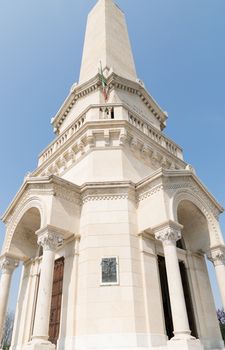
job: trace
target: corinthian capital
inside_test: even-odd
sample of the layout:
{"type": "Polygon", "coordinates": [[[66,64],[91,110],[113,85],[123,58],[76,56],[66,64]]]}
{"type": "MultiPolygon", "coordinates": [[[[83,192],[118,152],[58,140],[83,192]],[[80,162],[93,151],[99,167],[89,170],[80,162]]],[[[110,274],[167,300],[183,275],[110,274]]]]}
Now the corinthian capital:
{"type": "Polygon", "coordinates": [[[207,256],[210,261],[212,261],[215,266],[224,265],[225,265],[225,246],[220,246],[213,248],[208,252],[207,256]]]}
{"type": "Polygon", "coordinates": [[[165,223],[154,228],[153,230],[156,239],[161,241],[166,245],[175,245],[177,240],[181,239],[181,233],[182,225],[179,224],[171,221],[169,221],[165,223]]]}
{"type": "Polygon", "coordinates": [[[0,266],[1,272],[2,274],[7,273],[12,273],[17,266],[19,265],[19,261],[13,258],[6,255],[5,255],[0,258],[0,266]]]}
{"type": "Polygon", "coordinates": [[[42,246],[44,251],[45,251],[49,250],[54,251],[60,246],[63,244],[63,235],[59,233],[54,231],[51,227],[47,227],[45,228],[40,230],[36,233],[38,236],[38,244],[42,246]]]}

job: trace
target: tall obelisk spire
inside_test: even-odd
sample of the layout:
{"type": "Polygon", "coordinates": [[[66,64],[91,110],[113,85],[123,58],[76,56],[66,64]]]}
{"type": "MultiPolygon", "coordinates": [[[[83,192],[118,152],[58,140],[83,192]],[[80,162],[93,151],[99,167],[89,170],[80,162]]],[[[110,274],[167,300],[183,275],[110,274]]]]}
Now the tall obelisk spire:
{"type": "Polygon", "coordinates": [[[130,43],[124,14],[112,0],[99,0],[95,6],[89,14],[87,24],[82,60],[79,83],[83,83],[93,77],[97,74],[99,65],[101,60],[103,69],[106,67],[112,70],[117,74],[128,79],[133,80],[137,79],[135,66],[130,43]]]}

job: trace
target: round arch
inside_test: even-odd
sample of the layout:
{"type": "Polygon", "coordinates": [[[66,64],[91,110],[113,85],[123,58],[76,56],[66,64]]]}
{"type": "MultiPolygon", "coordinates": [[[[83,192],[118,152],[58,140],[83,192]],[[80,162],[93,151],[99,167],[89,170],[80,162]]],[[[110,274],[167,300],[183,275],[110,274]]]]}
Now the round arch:
{"type": "Polygon", "coordinates": [[[200,251],[207,252],[211,247],[220,243],[220,237],[219,233],[217,229],[217,225],[216,220],[210,209],[199,197],[199,196],[187,190],[179,190],[173,195],[172,210],[173,220],[180,223],[184,226],[183,231],[183,237],[187,248],[193,251],[200,251]]]}
{"type": "Polygon", "coordinates": [[[24,261],[37,256],[38,252],[37,236],[36,236],[35,232],[43,226],[45,220],[44,215],[44,206],[38,197],[33,197],[28,199],[25,203],[21,203],[17,208],[11,219],[10,223],[7,229],[7,240],[5,244],[4,250],[10,253],[24,261]]]}

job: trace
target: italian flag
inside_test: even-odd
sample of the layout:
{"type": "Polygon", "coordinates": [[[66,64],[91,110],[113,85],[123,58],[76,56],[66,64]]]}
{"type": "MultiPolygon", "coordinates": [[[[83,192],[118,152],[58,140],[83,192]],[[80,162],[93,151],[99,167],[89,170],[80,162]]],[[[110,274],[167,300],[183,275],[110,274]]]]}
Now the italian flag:
{"type": "Polygon", "coordinates": [[[100,68],[99,72],[102,86],[102,91],[104,98],[105,102],[107,101],[108,97],[108,88],[107,81],[104,75],[101,62],[100,63],[100,68]]]}

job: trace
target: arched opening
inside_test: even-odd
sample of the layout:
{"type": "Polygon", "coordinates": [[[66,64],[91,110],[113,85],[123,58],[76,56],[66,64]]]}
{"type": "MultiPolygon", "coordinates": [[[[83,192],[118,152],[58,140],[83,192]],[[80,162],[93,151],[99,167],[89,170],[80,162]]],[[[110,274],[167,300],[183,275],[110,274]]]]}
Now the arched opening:
{"type": "Polygon", "coordinates": [[[20,279],[20,286],[18,300],[16,291],[11,288],[11,293],[17,301],[17,316],[16,323],[17,325],[14,330],[13,337],[13,345],[22,340],[22,336],[27,338],[27,334],[32,326],[33,321],[32,316],[34,314],[36,294],[37,296],[38,275],[34,279],[34,287],[32,295],[28,295],[27,291],[29,290],[29,277],[32,272],[33,265],[32,263],[33,259],[38,258],[40,254],[40,249],[37,243],[37,238],[36,231],[40,229],[41,225],[41,215],[39,209],[35,207],[31,207],[22,215],[14,230],[9,247],[9,253],[16,257],[19,260],[24,261],[23,268],[15,271],[13,278],[20,279]],[[23,318],[25,314],[31,327],[22,327],[22,331],[18,325],[23,324],[23,318]]]}
{"type": "MultiPolygon", "coordinates": [[[[183,226],[182,237],[177,243],[177,255],[178,255],[180,271],[184,294],[190,330],[191,330],[191,335],[198,338],[197,321],[194,301],[193,286],[191,276],[189,269],[189,264],[187,256],[187,252],[192,253],[200,257],[205,264],[203,253],[207,252],[210,246],[210,237],[207,218],[195,204],[189,200],[181,200],[175,210],[175,221],[176,221],[183,226]]],[[[169,339],[173,338],[173,322],[169,291],[166,269],[165,260],[164,256],[158,256],[158,262],[163,304],[166,331],[169,339]]]]}
{"type": "Polygon", "coordinates": [[[34,258],[39,255],[39,248],[37,242],[37,238],[36,231],[40,228],[41,224],[41,218],[39,210],[36,208],[30,208],[22,217],[15,229],[10,246],[10,253],[16,256],[22,260],[25,261],[31,258],[34,258]]]}
{"type": "MultiPolygon", "coordinates": [[[[182,237],[183,243],[187,250],[193,253],[205,253],[209,249],[210,245],[210,237],[207,220],[205,216],[201,211],[195,204],[188,200],[183,200],[179,202],[177,209],[177,217],[178,221],[183,227],[182,233],[182,237]]],[[[197,337],[198,335],[196,321],[196,316],[194,310],[194,306],[190,280],[190,275],[189,275],[184,261],[179,261],[182,281],[185,299],[189,322],[189,325],[193,336],[197,337]]]]}
{"type": "Polygon", "coordinates": [[[209,249],[210,245],[210,238],[207,219],[197,206],[190,201],[186,200],[182,200],[179,204],[177,210],[177,217],[179,224],[183,225],[182,236],[186,249],[187,249],[193,252],[205,252],[209,249]]]}

